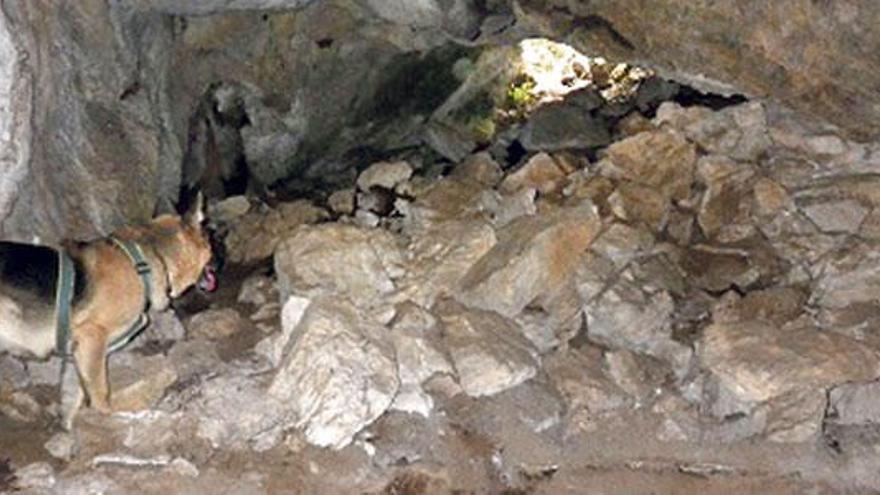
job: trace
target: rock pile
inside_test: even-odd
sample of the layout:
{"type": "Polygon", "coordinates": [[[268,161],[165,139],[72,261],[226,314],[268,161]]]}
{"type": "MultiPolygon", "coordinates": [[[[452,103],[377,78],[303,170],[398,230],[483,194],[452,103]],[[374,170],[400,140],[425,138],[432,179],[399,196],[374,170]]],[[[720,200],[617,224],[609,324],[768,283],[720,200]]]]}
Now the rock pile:
{"type": "MultiPolygon", "coordinates": [[[[611,130],[619,138],[589,160],[571,151],[542,150],[506,170],[487,152],[472,154],[437,180],[427,180],[407,161],[376,162],[363,170],[354,188],[331,195],[329,211],[305,201],[269,208],[236,198],[215,207],[214,213],[231,227],[227,242],[234,261],[245,263],[273,257],[274,275],[256,274],[243,282],[236,309],[212,309],[187,320],[186,337],[173,317],[152,329],[141,350],[113,358],[114,379],[130,381],[113,387],[136,412],[104,419],[87,416],[76,447],[92,456],[100,452],[83,439],[100,427],[117,435],[94,461],[158,466],[164,477],[199,476],[205,448],[234,453],[300,452],[312,455],[312,477],[336,461],[358,466],[348,478],[322,482],[341,490],[384,483],[394,466],[416,466],[443,487],[527,487],[572,475],[593,441],[614,430],[621,440],[607,462],[632,458],[633,444],[688,469],[707,469],[702,444],[718,446],[716,470],[805,476],[808,481],[829,480],[827,470],[800,471],[832,450],[840,455],[851,486],[880,487],[864,467],[866,455],[877,461],[877,381],[880,377],[880,305],[877,300],[880,196],[873,179],[880,170],[877,148],[845,140],[832,129],[803,127],[791,114],[771,106],[750,102],[717,110],[666,103],[636,131],[611,130]],[[771,451],[780,442],[798,450],[791,460],[774,460],[771,468],[738,456],[771,451]],[[224,343],[244,336],[257,345],[227,356],[224,343]],[[664,451],[670,442],[686,446],[675,454],[664,451]]],[[[4,356],[0,361],[3,414],[18,421],[34,421],[52,410],[32,392],[56,364],[24,362],[4,356]]],[[[18,473],[27,486],[114,486],[118,478],[90,478],[34,464],[18,473]]],[[[526,126],[544,126],[538,114],[526,126]]]]}

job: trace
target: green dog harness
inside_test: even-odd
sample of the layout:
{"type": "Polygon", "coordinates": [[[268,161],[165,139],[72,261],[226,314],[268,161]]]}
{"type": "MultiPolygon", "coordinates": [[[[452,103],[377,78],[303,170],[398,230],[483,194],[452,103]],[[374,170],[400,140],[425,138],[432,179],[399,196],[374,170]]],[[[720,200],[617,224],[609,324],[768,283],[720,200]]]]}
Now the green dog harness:
{"type": "MultiPolygon", "coordinates": [[[[70,333],[71,302],[75,284],[75,271],[73,261],[65,250],[59,250],[59,271],[56,292],[56,351],[61,355],[70,355],[72,351],[70,333]]],[[[129,329],[110,343],[107,350],[107,355],[124,347],[149,324],[149,318],[147,314],[150,304],[150,295],[152,291],[152,271],[139,244],[133,241],[120,239],[112,236],[108,239],[124,252],[131,261],[141,279],[144,291],[144,299],[143,310],[139,317],[129,329]]]]}

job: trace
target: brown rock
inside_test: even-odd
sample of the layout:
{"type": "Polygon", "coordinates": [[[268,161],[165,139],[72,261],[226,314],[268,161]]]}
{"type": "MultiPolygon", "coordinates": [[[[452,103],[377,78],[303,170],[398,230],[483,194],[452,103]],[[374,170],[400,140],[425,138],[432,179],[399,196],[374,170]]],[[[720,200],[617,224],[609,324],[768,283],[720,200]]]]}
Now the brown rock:
{"type": "Polygon", "coordinates": [[[668,130],[657,131],[641,133],[613,144],[606,151],[606,156],[611,162],[612,166],[605,172],[619,178],[637,183],[654,189],[668,199],[684,200],[689,198],[694,175],[694,169],[696,161],[696,148],[679,134],[668,130]]]}
{"type": "Polygon", "coordinates": [[[567,175],[572,171],[546,153],[538,153],[531,158],[520,168],[506,177],[498,187],[502,193],[511,194],[526,188],[535,189],[542,194],[549,194],[560,191],[564,187],[567,175]]]}
{"type": "Polygon", "coordinates": [[[574,265],[599,232],[600,221],[592,204],[588,203],[575,208],[561,208],[551,213],[520,218],[498,232],[498,243],[472,267],[461,283],[461,291],[456,294],[456,299],[469,306],[492,310],[509,317],[514,317],[528,305],[539,299],[548,297],[564,285],[571,275],[574,265]]]}

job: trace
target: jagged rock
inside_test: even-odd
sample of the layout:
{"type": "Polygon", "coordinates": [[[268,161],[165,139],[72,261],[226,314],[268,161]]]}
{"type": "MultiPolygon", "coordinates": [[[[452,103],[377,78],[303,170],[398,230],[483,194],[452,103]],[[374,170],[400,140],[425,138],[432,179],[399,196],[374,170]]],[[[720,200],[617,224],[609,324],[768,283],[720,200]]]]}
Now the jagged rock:
{"type": "Polygon", "coordinates": [[[542,152],[533,156],[520,168],[505,177],[498,187],[499,191],[506,194],[512,194],[524,189],[534,189],[543,195],[561,191],[565,184],[566,178],[572,171],[567,168],[565,162],[559,162],[546,153],[542,152]]]}
{"type": "Polygon", "coordinates": [[[828,419],[838,425],[857,425],[880,424],[880,382],[875,381],[868,383],[847,383],[835,387],[829,392],[828,419]]]}
{"type": "Polygon", "coordinates": [[[473,397],[492,395],[513,387],[533,377],[537,370],[537,364],[532,347],[520,333],[515,323],[493,312],[467,308],[450,300],[440,301],[433,310],[443,325],[443,341],[448,349],[462,387],[467,394],[473,397]]]}
{"type": "Polygon", "coordinates": [[[844,233],[853,234],[858,232],[869,211],[858,202],[850,200],[815,203],[802,206],[804,213],[822,232],[831,233],[844,233]]]}
{"type": "Polygon", "coordinates": [[[407,180],[412,176],[413,170],[412,166],[406,161],[397,161],[395,162],[377,162],[371,165],[358,176],[357,183],[358,188],[363,191],[369,191],[374,187],[378,186],[392,191],[397,185],[407,180]]]}
{"type": "Polygon", "coordinates": [[[462,175],[452,175],[435,182],[419,195],[414,203],[402,212],[406,219],[409,230],[416,231],[450,220],[465,220],[479,217],[479,200],[486,186],[477,181],[467,178],[462,175]]]}
{"type": "Polygon", "coordinates": [[[249,198],[243,195],[239,195],[226,198],[209,206],[208,215],[215,222],[228,224],[235,221],[249,212],[251,208],[251,204],[249,198]]]}
{"type": "Polygon", "coordinates": [[[236,301],[239,303],[260,307],[271,301],[278,301],[278,291],[276,283],[270,276],[259,274],[255,274],[245,279],[242,283],[236,301]]]}
{"type": "Polygon", "coordinates": [[[666,226],[670,209],[668,199],[651,187],[633,183],[623,183],[606,199],[609,207],[616,217],[626,222],[640,225],[654,232],[660,232],[666,226]]]}
{"type": "Polygon", "coordinates": [[[43,408],[31,394],[23,390],[18,390],[4,395],[3,399],[0,402],[0,413],[16,421],[23,423],[33,423],[39,420],[44,412],[43,408]]]}
{"type": "Polygon", "coordinates": [[[222,309],[211,309],[198,313],[189,320],[187,327],[189,336],[197,338],[219,339],[231,336],[245,329],[247,324],[238,311],[232,308],[224,308],[222,309]]]}
{"type": "Polygon", "coordinates": [[[395,297],[400,300],[411,300],[425,308],[431,307],[438,298],[453,295],[460,282],[468,272],[496,243],[496,234],[490,226],[480,221],[451,221],[439,224],[425,232],[414,236],[407,249],[408,255],[406,274],[400,282],[400,295],[395,297]]]}
{"type": "Polygon", "coordinates": [[[0,390],[19,389],[26,387],[30,384],[30,378],[25,363],[17,358],[8,354],[4,354],[0,356],[0,390]]]}
{"type": "Polygon", "coordinates": [[[660,125],[668,123],[683,132],[687,137],[709,153],[724,155],[738,161],[756,161],[765,153],[772,143],[769,136],[767,119],[763,105],[758,102],[745,103],[714,112],[703,109],[685,109],[674,103],[666,102],[658,110],[655,122],[660,125]]]}
{"type": "Polygon", "coordinates": [[[706,191],[702,199],[697,216],[697,220],[705,236],[723,242],[736,242],[752,234],[754,230],[751,225],[750,214],[751,203],[746,200],[750,198],[753,185],[754,170],[751,166],[735,162],[723,156],[708,156],[700,159],[697,166],[697,177],[706,187],[706,191]]]}
{"type": "Polygon", "coordinates": [[[574,265],[596,236],[600,227],[600,221],[593,205],[588,203],[581,206],[572,208],[562,208],[544,215],[520,218],[499,231],[499,242],[474,265],[461,282],[461,290],[454,296],[461,302],[472,307],[492,310],[508,317],[515,317],[528,305],[551,296],[564,285],[569,278],[574,265]]]}
{"type": "Polygon", "coordinates": [[[525,215],[533,215],[537,213],[537,205],[534,203],[538,192],[534,189],[524,189],[512,194],[501,194],[494,190],[488,190],[483,192],[480,203],[480,208],[489,213],[489,219],[495,228],[500,228],[505,226],[514,220],[525,215]]]}
{"type": "Polygon", "coordinates": [[[258,354],[265,356],[274,367],[279,366],[294,332],[310,304],[310,299],[294,296],[290,296],[284,304],[281,313],[281,332],[276,335],[269,336],[258,344],[255,350],[258,354]]]}
{"type": "Polygon", "coordinates": [[[619,388],[638,401],[646,401],[655,395],[663,384],[667,370],[660,361],[625,349],[617,349],[603,353],[604,365],[608,375],[619,388]]]}
{"type": "Polygon", "coordinates": [[[689,248],[681,260],[681,265],[690,278],[692,284],[711,292],[722,292],[734,286],[745,290],[762,281],[769,281],[783,271],[783,261],[779,259],[775,249],[759,236],[755,236],[733,245],[721,246],[698,244],[689,248]]]}
{"type": "Polygon", "coordinates": [[[652,189],[668,199],[684,200],[690,197],[696,162],[696,151],[694,146],[678,133],[666,130],[641,133],[614,143],[606,149],[603,173],[609,176],[633,182],[652,189]]]}
{"type": "Polygon", "coordinates": [[[825,308],[842,309],[855,304],[871,304],[876,302],[876,288],[880,282],[880,254],[874,245],[870,243],[857,243],[848,249],[838,250],[823,263],[815,268],[818,277],[811,296],[812,303],[825,308]]]}
{"type": "Polygon", "coordinates": [[[439,336],[434,328],[436,321],[431,314],[412,303],[405,303],[399,308],[392,325],[392,340],[394,344],[400,382],[400,388],[391,406],[393,410],[420,414],[427,417],[434,406],[433,398],[422,390],[422,384],[436,374],[454,375],[454,370],[444,351],[439,345],[439,336]]]}
{"type": "Polygon", "coordinates": [[[379,417],[391,404],[400,386],[392,343],[386,329],[372,321],[352,304],[341,299],[319,298],[312,302],[295,329],[277,372],[268,389],[269,397],[286,404],[296,418],[293,426],[303,429],[306,439],[315,445],[339,449],[348,445],[359,431],[379,417]]]}
{"type": "Polygon", "coordinates": [[[745,419],[753,424],[754,433],[766,433],[772,441],[802,441],[814,435],[821,426],[827,389],[841,383],[873,380],[880,376],[879,352],[850,339],[833,333],[823,332],[811,327],[790,327],[778,328],[765,322],[745,321],[740,323],[714,324],[706,329],[698,347],[699,366],[710,374],[709,404],[714,414],[722,418],[735,414],[746,414],[745,419]]]}
{"type": "Polygon", "coordinates": [[[279,243],[297,229],[300,225],[315,223],[328,217],[326,210],[317,207],[307,201],[301,200],[288,203],[283,203],[276,209],[265,208],[251,212],[241,217],[230,226],[230,230],[225,240],[229,261],[246,264],[260,261],[271,257],[279,243]]]}
{"type": "Polygon", "coordinates": [[[76,454],[80,447],[79,443],[75,435],[69,432],[60,432],[55,434],[44,444],[44,448],[56,459],[67,460],[71,459],[76,454]]]}
{"type": "Polygon", "coordinates": [[[238,363],[211,379],[201,383],[192,401],[186,404],[186,410],[198,419],[197,436],[209,442],[214,448],[265,451],[281,441],[281,431],[291,423],[291,405],[287,402],[276,398],[266,392],[265,373],[260,374],[264,369],[256,368],[250,363],[238,363]]]}
{"type": "Polygon", "coordinates": [[[609,378],[603,371],[601,365],[601,355],[596,349],[572,349],[562,352],[558,352],[544,359],[544,367],[550,379],[566,400],[569,415],[574,415],[577,410],[585,410],[588,415],[595,416],[630,405],[631,401],[630,397],[609,378]]]}
{"type": "Polygon", "coordinates": [[[522,130],[521,143],[527,150],[538,151],[557,151],[567,149],[580,149],[604,146],[610,142],[611,138],[607,123],[578,107],[564,103],[542,106],[530,115],[529,120],[522,130]]]}
{"type": "Polygon", "coordinates": [[[673,340],[671,321],[674,305],[672,298],[667,291],[643,284],[635,278],[631,270],[627,270],[612,284],[599,280],[601,284],[609,286],[603,290],[596,290],[596,280],[584,280],[580,287],[587,324],[587,337],[594,342],[613,348],[621,348],[649,355],[669,363],[677,376],[682,377],[689,369],[692,353],[689,348],[673,340]]]}
{"type": "Polygon", "coordinates": [[[20,489],[49,490],[55,486],[56,482],[55,470],[49,462],[35,462],[15,471],[16,482],[16,486],[20,489]]]}
{"type": "Polygon", "coordinates": [[[654,239],[648,232],[619,223],[614,223],[603,231],[591,246],[591,250],[609,259],[617,266],[622,267],[626,265],[632,260],[649,251],[654,243],[654,239]]]}
{"type": "Polygon", "coordinates": [[[468,181],[474,181],[487,187],[494,187],[501,180],[503,173],[501,167],[492,157],[488,152],[479,152],[468,157],[455,167],[451,173],[450,176],[456,179],[468,181]]]}
{"type": "Polygon", "coordinates": [[[383,297],[395,290],[396,282],[403,274],[403,256],[397,239],[387,231],[337,224],[325,224],[316,226],[305,226],[297,230],[279,245],[275,257],[275,269],[282,300],[291,294],[311,297],[324,294],[338,294],[347,296],[358,305],[368,306],[380,303],[383,297]]]}

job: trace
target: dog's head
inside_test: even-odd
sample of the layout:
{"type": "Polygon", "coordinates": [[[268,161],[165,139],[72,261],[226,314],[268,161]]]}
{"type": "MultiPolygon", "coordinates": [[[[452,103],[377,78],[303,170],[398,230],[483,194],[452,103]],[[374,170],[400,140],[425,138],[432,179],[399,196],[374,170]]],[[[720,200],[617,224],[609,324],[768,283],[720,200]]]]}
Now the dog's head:
{"type": "Polygon", "coordinates": [[[171,297],[177,297],[194,285],[204,292],[213,292],[218,285],[211,243],[207,230],[203,226],[205,219],[202,197],[199,195],[189,211],[182,216],[172,215],[161,215],[153,220],[152,229],[160,240],[156,246],[165,263],[171,297]]]}

